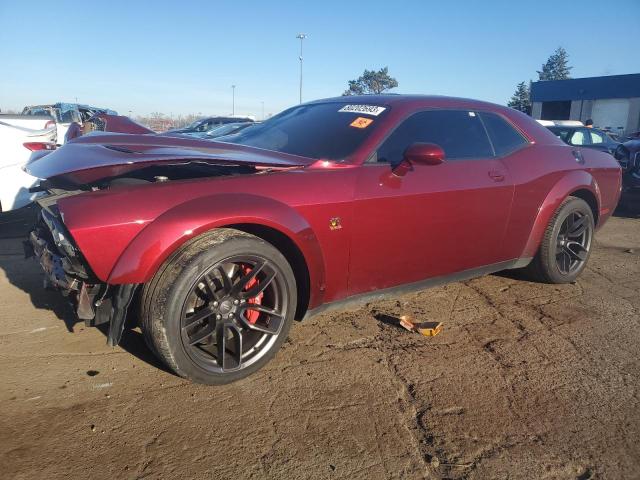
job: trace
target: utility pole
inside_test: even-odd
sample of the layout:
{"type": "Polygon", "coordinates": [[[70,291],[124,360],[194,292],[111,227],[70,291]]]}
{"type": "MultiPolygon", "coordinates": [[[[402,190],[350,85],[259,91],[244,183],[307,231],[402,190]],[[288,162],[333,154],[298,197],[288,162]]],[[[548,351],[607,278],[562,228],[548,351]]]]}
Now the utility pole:
{"type": "Polygon", "coordinates": [[[232,116],[236,115],[235,114],[235,90],[236,86],[235,84],[231,86],[232,88],[232,116]]]}
{"type": "Polygon", "coordinates": [[[299,103],[302,103],[302,96],[303,74],[303,41],[307,36],[307,35],[303,33],[299,33],[295,38],[300,39],[300,54],[299,58],[300,64],[300,73],[299,94],[299,103]]]}

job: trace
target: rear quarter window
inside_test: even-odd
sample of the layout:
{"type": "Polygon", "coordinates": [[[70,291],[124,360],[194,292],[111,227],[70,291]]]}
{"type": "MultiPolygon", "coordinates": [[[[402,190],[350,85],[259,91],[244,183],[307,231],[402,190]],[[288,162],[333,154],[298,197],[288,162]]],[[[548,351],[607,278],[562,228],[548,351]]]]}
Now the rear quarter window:
{"type": "Polygon", "coordinates": [[[483,111],[480,115],[489,136],[493,144],[496,156],[502,156],[507,155],[529,143],[524,136],[499,115],[483,111]]]}

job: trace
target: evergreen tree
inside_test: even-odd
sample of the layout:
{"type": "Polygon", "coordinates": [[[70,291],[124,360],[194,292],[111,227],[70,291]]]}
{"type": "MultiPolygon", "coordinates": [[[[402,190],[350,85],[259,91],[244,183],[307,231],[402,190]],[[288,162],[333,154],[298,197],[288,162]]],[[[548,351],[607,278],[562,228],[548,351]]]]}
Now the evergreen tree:
{"type": "Polygon", "coordinates": [[[364,73],[358,79],[349,81],[349,88],[342,94],[343,96],[367,94],[380,94],[398,86],[397,80],[388,74],[388,67],[384,67],[377,71],[370,71],[365,69],[364,73]]]}
{"type": "Polygon", "coordinates": [[[568,54],[563,47],[558,47],[552,55],[548,59],[546,63],[542,65],[542,71],[537,71],[540,81],[553,80],[563,80],[571,78],[570,75],[570,71],[573,67],[568,66],[568,54]]]}
{"type": "Polygon", "coordinates": [[[515,92],[512,96],[508,103],[508,106],[515,109],[527,114],[531,115],[531,110],[530,91],[529,87],[524,81],[518,84],[515,92]]]}

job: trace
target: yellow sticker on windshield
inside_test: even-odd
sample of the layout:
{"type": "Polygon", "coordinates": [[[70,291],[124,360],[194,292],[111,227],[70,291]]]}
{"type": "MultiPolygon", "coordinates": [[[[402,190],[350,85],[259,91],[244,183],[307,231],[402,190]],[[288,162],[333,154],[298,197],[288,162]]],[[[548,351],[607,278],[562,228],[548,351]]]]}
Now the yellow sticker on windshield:
{"type": "Polygon", "coordinates": [[[363,129],[368,127],[372,122],[373,124],[373,119],[362,117],[358,117],[349,125],[356,128],[358,128],[363,129]]]}

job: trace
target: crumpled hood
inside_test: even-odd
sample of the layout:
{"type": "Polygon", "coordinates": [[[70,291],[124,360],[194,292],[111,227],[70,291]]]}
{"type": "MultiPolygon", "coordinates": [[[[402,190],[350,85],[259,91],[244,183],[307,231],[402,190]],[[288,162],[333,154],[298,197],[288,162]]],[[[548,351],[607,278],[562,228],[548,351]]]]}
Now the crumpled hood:
{"type": "Polygon", "coordinates": [[[24,170],[31,175],[43,179],[61,178],[68,182],[80,185],[97,181],[104,178],[117,176],[152,165],[165,164],[176,164],[196,162],[207,163],[214,165],[240,165],[281,167],[304,166],[313,163],[312,159],[251,147],[196,138],[163,136],[147,134],[139,135],[112,133],[95,133],[77,138],[45,156],[27,164],[24,170]]]}

